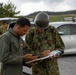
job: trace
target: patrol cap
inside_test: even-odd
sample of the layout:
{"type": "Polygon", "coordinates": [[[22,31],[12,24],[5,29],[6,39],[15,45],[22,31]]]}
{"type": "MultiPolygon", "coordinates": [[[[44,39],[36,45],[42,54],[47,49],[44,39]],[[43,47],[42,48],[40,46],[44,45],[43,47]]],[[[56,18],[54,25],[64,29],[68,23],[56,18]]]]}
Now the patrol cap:
{"type": "Polygon", "coordinates": [[[37,14],[34,20],[36,26],[41,28],[46,29],[48,27],[49,23],[49,17],[47,13],[41,12],[37,14]]]}

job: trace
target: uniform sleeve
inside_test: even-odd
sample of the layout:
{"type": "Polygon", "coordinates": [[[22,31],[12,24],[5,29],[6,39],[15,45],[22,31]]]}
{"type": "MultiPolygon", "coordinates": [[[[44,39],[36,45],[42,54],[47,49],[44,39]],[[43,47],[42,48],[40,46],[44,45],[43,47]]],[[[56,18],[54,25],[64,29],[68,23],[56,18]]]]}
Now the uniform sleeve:
{"type": "Polygon", "coordinates": [[[0,47],[2,51],[1,55],[2,53],[2,57],[1,62],[8,64],[22,64],[23,58],[21,55],[14,53],[13,54],[10,50],[11,45],[10,41],[11,43],[10,38],[11,37],[5,36],[4,35],[1,39],[0,43],[0,47]]]}
{"type": "Polygon", "coordinates": [[[30,30],[26,35],[25,41],[26,40],[25,42],[27,47],[27,53],[32,53],[33,45],[33,41],[32,43],[33,39],[33,37],[34,33],[33,35],[32,30],[30,30]]]}
{"type": "Polygon", "coordinates": [[[63,54],[64,52],[64,50],[65,46],[63,41],[61,37],[58,33],[57,29],[54,28],[53,39],[54,37],[55,47],[56,50],[61,50],[62,52],[63,54]]]}
{"type": "Polygon", "coordinates": [[[31,33],[29,32],[30,33],[26,34],[26,38],[25,39],[27,40],[25,41],[27,45],[31,46],[32,37],[30,37],[31,33]]]}

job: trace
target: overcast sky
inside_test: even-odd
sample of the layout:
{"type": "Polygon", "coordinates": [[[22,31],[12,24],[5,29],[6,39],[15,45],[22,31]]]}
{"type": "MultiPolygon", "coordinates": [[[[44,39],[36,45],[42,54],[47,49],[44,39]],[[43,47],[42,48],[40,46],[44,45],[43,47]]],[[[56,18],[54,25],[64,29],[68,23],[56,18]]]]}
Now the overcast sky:
{"type": "MultiPolygon", "coordinates": [[[[29,15],[31,13],[39,11],[62,11],[75,10],[76,8],[76,0],[10,0],[12,2],[16,7],[16,11],[20,11],[20,14],[18,15],[29,15]]],[[[9,0],[4,0],[0,0],[0,2],[7,3],[9,0]]]]}

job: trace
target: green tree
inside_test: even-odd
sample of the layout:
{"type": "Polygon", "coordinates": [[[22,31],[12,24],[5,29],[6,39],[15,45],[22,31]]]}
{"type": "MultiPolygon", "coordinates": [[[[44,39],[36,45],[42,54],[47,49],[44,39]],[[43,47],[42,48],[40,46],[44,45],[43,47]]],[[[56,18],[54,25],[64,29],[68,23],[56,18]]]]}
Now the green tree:
{"type": "Polygon", "coordinates": [[[4,12],[3,3],[0,3],[0,17],[3,17],[4,16],[4,12]]]}
{"type": "Polygon", "coordinates": [[[7,4],[0,3],[0,17],[14,17],[15,15],[20,13],[20,11],[17,11],[16,13],[16,7],[12,2],[8,1],[7,4]]]}

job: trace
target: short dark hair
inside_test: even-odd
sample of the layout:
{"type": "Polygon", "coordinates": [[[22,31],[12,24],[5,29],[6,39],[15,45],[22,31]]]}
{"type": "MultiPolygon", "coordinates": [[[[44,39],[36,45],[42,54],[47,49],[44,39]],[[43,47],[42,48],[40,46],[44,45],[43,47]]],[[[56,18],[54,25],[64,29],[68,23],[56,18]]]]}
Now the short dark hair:
{"type": "Polygon", "coordinates": [[[16,23],[16,24],[21,26],[22,27],[27,26],[25,25],[31,26],[30,22],[27,18],[23,17],[21,18],[19,18],[16,23]]]}

